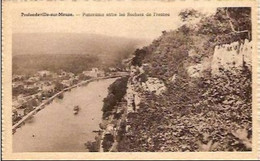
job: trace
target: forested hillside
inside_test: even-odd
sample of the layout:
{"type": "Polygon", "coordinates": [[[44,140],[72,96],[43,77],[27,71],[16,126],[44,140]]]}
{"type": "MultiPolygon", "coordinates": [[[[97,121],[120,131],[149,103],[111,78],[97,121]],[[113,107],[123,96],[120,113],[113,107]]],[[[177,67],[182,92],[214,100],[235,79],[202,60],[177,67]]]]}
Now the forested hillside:
{"type": "Polygon", "coordinates": [[[140,40],[120,37],[114,37],[102,35],[88,34],[64,33],[13,33],[13,40],[12,52],[13,58],[13,74],[30,74],[40,70],[48,70],[52,71],[63,70],[68,72],[79,73],[92,67],[101,67],[105,68],[112,67],[120,67],[122,60],[129,57],[137,47],[146,43],[145,39],[140,40]]]}
{"type": "Polygon", "coordinates": [[[187,9],[182,11],[179,15],[185,24],[176,30],[170,31],[163,31],[161,36],[150,45],[136,50],[131,65],[131,72],[128,84],[128,91],[125,98],[128,104],[127,109],[128,112],[126,120],[122,121],[122,125],[119,129],[120,133],[120,137],[116,139],[118,143],[117,147],[117,151],[137,152],[138,151],[246,151],[251,150],[252,138],[252,75],[250,62],[245,59],[247,56],[250,60],[252,53],[250,43],[252,38],[251,33],[251,12],[250,8],[218,8],[215,14],[209,16],[205,15],[194,9],[187,9]],[[230,54],[232,51],[233,55],[227,65],[223,60],[225,55],[218,56],[219,61],[215,67],[212,66],[213,57],[216,57],[217,50],[223,48],[223,53],[230,54]],[[212,72],[213,68],[217,70],[218,74],[212,72]],[[197,20],[196,24],[193,20],[197,20]]]}

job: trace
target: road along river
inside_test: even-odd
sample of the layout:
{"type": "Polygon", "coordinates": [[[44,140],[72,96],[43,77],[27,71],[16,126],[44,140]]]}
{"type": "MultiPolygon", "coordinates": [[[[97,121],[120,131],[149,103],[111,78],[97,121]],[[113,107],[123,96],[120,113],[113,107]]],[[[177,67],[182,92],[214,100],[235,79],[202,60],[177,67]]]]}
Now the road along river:
{"type": "Polygon", "coordinates": [[[13,151],[16,152],[74,152],[87,151],[84,145],[87,141],[93,141],[96,134],[92,132],[99,129],[99,124],[102,120],[102,113],[103,99],[108,95],[108,87],[118,78],[110,78],[112,79],[107,79],[90,82],[90,83],[73,89],[64,93],[63,99],[56,98],[48,105],[44,109],[40,111],[29,120],[24,125],[17,129],[13,136],[13,151]],[[77,104],[80,108],[78,115],[73,115],[73,109],[77,104]]]}

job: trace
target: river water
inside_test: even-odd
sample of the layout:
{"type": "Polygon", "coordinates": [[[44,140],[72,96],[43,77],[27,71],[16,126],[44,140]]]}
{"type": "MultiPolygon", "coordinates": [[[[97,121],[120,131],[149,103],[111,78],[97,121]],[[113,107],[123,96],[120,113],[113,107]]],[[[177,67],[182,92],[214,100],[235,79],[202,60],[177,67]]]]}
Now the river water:
{"type": "Polygon", "coordinates": [[[113,78],[111,79],[101,80],[92,82],[84,86],[78,87],[64,93],[63,99],[56,99],[42,110],[37,113],[33,118],[28,121],[21,127],[17,129],[13,136],[13,151],[16,152],[74,152],[87,151],[84,145],[88,141],[93,141],[96,134],[92,130],[99,130],[99,124],[102,120],[102,112],[103,100],[108,94],[108,88],[117,78],[113,78]],[[77,115],[73,115],[73,107],[79,105],[80,109],[77,115]]]}

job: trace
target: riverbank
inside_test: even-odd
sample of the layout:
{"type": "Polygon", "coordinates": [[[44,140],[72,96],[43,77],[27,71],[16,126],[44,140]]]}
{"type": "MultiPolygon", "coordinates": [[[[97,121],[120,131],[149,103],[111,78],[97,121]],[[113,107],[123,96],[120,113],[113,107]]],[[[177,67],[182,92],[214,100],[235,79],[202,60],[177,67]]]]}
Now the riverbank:
{"type": "Polygon", "coordinates": [[[105,77],[93,78],[79,83],[70,87],[66,88],[59,92],[54,95],[38,106],[32,111],[25,116],[19,121],[14,125],[12,127],[13,133],[15,133],[15,130],[21,126],[24,122],[32,116],[36,114],[38,112],[45,108],[46,105],[50,103],[57,97],[65,92],[77,87],[87,84],[91,82],[105,79],[121,77],[127,75],[127,73],[120,73],[120,75],[107,76],[105,77]]]}
{"type": "Polygon", "coordinates": [[[18,128],[13,136],[13,151],[16,152],[87,152],[85,144],[86,142],[95,140],[96,132],[99,131],[99,125],[102,121],[102,114],[103,100],[107,95],[109,86],[119,78],[112,78],[110,79],[106,79],[90,82],[89,84],[78,87],[64,93],[63,99],[55,99],[50,104],[46,105],[44,109],[25,122],[25,124],[18,128]],[[78,115],[74,115],[73,110],[75,106],[79,106],[80,108],[78,115]]]}
{"type": "Polygon", "coordinates": [[[117,146],[121,139],[122,135],[122,129],[125,129],[124,127],[122,128],[122,126],[124,126],[126,118],[127,112],[127,101],[125,97],[126,95],[127,88],[127,84],[129,77],[123,77],[118,79],[109,86],[108,90],[109,90],[107,95],[104,99],[103,109],[102,107],[103,114],[102,123],[99,125],[100,129],[98,134],[93,142],[87,142],[86,145],[90,152],[108,152],[117,151],[117,146]]]}

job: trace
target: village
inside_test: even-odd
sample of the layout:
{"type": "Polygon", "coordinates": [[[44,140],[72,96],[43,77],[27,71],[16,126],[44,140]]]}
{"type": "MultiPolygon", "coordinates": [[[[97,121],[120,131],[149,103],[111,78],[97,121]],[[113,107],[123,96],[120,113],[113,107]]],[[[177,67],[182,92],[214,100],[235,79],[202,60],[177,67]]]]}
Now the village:
{"type": "MultiPolygon", "coordinates": [[[[57,93],[67,88],[92,78],[96,78],[108,76],[111,76],[116,73],[118,69],[110,67],[106,72],[97,68],[93,68],[90,70],[84,71],[80,74],[76,74],[69,72],[62,71],[57,72],[53,72],[46,70],[39,71],[31,76],[27,75],[13,75],[12,82],[12,91],[13,95],[12,100],[13,104],[12,105],[12,121],[13,125],[19,121],[26,115],[32,111],[38,106],[46,101],[57,93]]],[[[63,98],[63,95],[59,95],[58,98],[61,99],[63,98]]]]}

